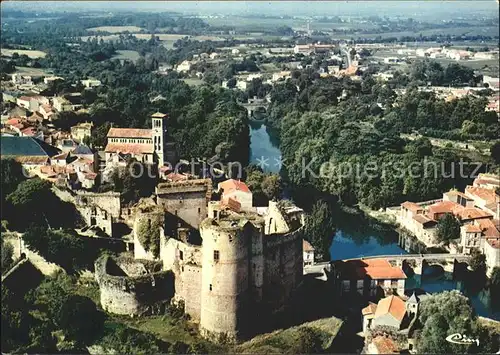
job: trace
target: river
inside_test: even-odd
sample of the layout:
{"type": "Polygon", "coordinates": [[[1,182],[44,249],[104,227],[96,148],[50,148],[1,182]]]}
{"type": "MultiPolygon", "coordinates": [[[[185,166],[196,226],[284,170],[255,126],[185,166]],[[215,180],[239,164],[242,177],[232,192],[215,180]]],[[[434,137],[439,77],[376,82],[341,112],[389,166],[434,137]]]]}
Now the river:
{"type": "Polygon", "coordinates": [[[252,121],[249,123],[250,129],[250,162],[261,167],[265,172],[278,173],[281,167],[281,152],[279,148],[279,142],[277,134],[260,122],[252,121]]]}
{"type": "MultiPolygon", "coordinates": [[[[336,212],[336,223],[338,228],[330,248],[331,259],[335,260],[369,256],[403,254],[408,253],[398,245],[398,236],[396,232],[371,225],[366,218],[360,215],[354,215],[340,212],[336,212]]],[[[277,135],[262,123],[258,122],[250,122],[251,143],[250,152],[250,162],[261,166],[265,172],[279,173],[280,168],[278,162],[281,157],[277,135]]],[[[446,280],[445,274],[434,279],[423,279],[421,286],[426,292],[433,293],[449,290],[463,288],[457,282],[446,280]]],[[[469,295],[475,310],[479,315],[500,320],[500,312],[492,312],[480,299],[479,295],[469,295]]]]}

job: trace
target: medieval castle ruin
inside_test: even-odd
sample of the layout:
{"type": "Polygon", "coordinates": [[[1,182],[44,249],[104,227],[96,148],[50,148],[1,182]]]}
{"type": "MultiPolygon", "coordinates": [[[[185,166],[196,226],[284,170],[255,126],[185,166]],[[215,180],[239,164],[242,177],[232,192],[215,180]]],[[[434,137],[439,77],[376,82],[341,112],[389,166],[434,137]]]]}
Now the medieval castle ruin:
{"type": "Polygon", "coordinates": [[[157,187],[155,196],[141,201],[130,213],[129,224],[133,228],[134,242],[134,258],[103,256],[96,261],[96,278],[100,286],[102,307],[111,313],[137,315],[159,312],[170,302],[178,303],[182,302],[186,313],[199,324],[201,334],[214,341],[237,340],[242,335],[254,331],[248,328],[254,318],[262,322],[265,318],[284,311],[294,292],[301,283],[303,272],[302,231],[304,222],[302,210],[290,204],[271,201],[268,207],[251,207],[252,194],[244,183],[231,179],[218,186],[222,193],[220,201],[212,201],[212,182],[208,179],[187,179],[181,181],[160,183],[157,187]]]}

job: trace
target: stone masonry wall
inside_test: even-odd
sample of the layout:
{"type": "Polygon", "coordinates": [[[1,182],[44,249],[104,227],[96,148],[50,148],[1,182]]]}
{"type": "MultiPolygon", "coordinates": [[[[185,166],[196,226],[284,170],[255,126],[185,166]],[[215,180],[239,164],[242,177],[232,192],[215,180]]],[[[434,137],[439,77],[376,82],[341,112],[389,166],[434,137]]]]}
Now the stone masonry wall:
{"type": "Polygon", "coordinates": [[[119,258],[112,258],[106,255],[104,255],[95,261],[95,277],[99,285],[100,291],[100,298],[103,309],[111,313],[123,315],[140,315],[156,313],[160,312],[173,296],[174,289],[173,284],[173,274],[169,271],[161,271],[161,263],[156,262],[144,261],[139,262],[133,259],[121,257],[119,258]]]}
{"type": "Polygon", "coordinates": [[[99,193],[95,193],[83,191],[77,191],[76,196],[77,202],[86,200],[88,204],[94,204],[100,207],[105,210],[109,213],[115,218],[119,218],[121,213],[120,193],[114,192],[99,193]]]}

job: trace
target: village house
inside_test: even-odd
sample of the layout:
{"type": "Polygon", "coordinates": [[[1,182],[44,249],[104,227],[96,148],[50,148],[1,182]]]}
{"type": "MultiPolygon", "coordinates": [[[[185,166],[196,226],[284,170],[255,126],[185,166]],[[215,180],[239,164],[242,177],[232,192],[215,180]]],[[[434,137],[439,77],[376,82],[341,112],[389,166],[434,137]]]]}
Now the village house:
{"type": "Polygon", "coordinates": [[[390,337],[382,335],[380,335],[371,339],[371,341],[367,347],[366,354],[399,354],[400,350],[398,346],[394,340],[390,337]]]}
{"type": "Polygon", "coordinates": [[[40,106],[40,105],[49,104],[49,100],[45,97],[43,96],[38,95],[34,96],[22,96],[17,99],[17,105],[30,111],[38,111],[40,106]]]}
{"type": "Polygon", "coordinates": [[[403,320],[407,312],[407,307],[404,301],[398,296],[391,295],[380,300],[377,304],[370,302],[368,306],[362,309],[363,323],[363,331],[366,335],[368,329],[378,326],[384,326],[391,327],[397,330],[400,330],[402,325],[403,320]]]}
{"type": "Polygon", "coordinates": [[[80,81],[86,88],[90,88],[97,87],[101,85],[101,81],[96,79],[85,79],[80,81]]]}
{"type": "Polygon", "coordinates": [[[303,257],[304,267],[306,266],[313,265],[314,263],[314,250],[315,250],[312,246],[307,240],[303,239],[303,257]]]}
{"type": "Polygon", "coordinates": [[[389,261],[385,259],[368,259],[364,260],[359,260],[337,261],[333,263],[335,276],[335,279],[339,281],[339,290],[341,294],[356,292],[365,296],[375,296],[380,292],[387,295],[391,294],[404,295],[405,284],[406,276],[401,267],[391,265],[389,261]]]}
{"type": "Polygon", "coordinates": [[[48,77],[44,77],[43,82],[47,85],[52,82],[58,80],[64,80],[64,78],[57,76],[50,76],[48,77]]]}
{"type": "Polygon", "coordinates": [[[63,97],[59,96],[58,97],[54,97],[52,101],[53,101],[53,107],[59,112],[73,111],[73,106],[69,100],[63,97]]]}
{"type": "Polygon", "coordinates": [[[178,72],[188,72],[190,71],[192,66],[192,62],[186,60],[177,66],[175,70],[178,72]]]}
{"type": "Polygon", "coordinates": [[[84,123],[80,123],[75,126],[71,127],[71,137],[77,141],[79,142],[83,142],[83,140],[87,137],[91,137],[93,124],[92,122],[86,122],[84,123]]]}
{"type": "Polygon", "coordinates": [[[55,113],[53,110],[52,106],[49,104],[44,104],[40,106],[38,111],[42,116],[45,120],[52,120],[52,118],[55,113]]]}
{"type": "Polygon", "coordinates": [[[245,183],[238,180],[232,179],[227,180],[218,184],[218,192],[222,192],[221,196],[221,200],[224,201],[231,199],[238,201],[241,206],[241,209],[247,211],[251,210],[253,205],[253,197],[252,193],[248,187],[245,183]]]}
{"type": "Polygon", "coordinates": [[[31,76],[23,75],[22,75],[18,73],[15,73],[11,75],[11,79],[12,83],[19,85],[33,85],[32,78],[31,76]]]}

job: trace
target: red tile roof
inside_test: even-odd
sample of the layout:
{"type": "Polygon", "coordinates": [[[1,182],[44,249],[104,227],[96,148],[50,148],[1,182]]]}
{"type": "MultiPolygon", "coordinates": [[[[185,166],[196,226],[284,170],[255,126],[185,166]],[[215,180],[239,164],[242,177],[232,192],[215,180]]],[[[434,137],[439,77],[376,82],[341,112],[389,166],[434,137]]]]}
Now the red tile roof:
{"type": "Polygon", "coordinates": [[[367,277],[373,280],[405,279],[406,279],[406,276],[402,269],[399,267],[392,266],[387,259],[378,258],[380,259],[353,260],[346,262],[348,268],[351,272],[351,277],[355,277],[359,280],[367,277]]]}
{"type": "Polygon", "coordinates": [[[232,198],[226,198],[228,199],[223,199],[222,202],[223,205],[228,207],[232,210],[236,212],[239,212],[241,209],[241,203],[238,201],[232,198]]]}
{"type": "Polygon", "coordinates": [[[166,175],[166,179],[170,181],[176,182],[177,181],[181,181],[188,180],[188,176],[184,174],[176,173],[173,172],[166,175]]]}
{"type": "Polygon", "coordinates": [[[428,207],[428,212],[431,214],[435,214],[435,213],[439,214],[444,213],[452,213],[453,209],[459,207],[463,207],[452,201],[440,201],[428,207]]]}
{"type": "Polygon", "coordinates": [[[369,305],[362,309],[362,314],[365,315],[374,315],[376,311],[377,307],[377,304],[370,302],[369,301],[369,305]]]}
{"type": "Polygon", "coordinates": [[[486,219],[478,219],[480,220],[476,220],[476,222],[480,227],[486,237],[500,237],[500,221],[496,220],[486,219]]]}
{"type": "Polygon", "coordinates": [[[399,353],[399,349],[395,342],[390,338],[383,336],[378,336],[374,338],[373,337],[372,342],[376,348],[379,354],[395,354],[399,353]]]}
{"type": "Polygon", "coordinates": [[[407,201],[403,203],[402,202],[401,206],[413,212],[419,211],[424,209],[419,205],[413,202],[407,201]]]}
{"type": "Polygon", "coordinates": [[[220,189],[221,188],[225,193],[235,190],[239,190],[244,192],[251,193],[251,192],[248,187],[245,183],[238,180],[232,179],[230,179],[218,184],[220,189]]]}
{"type": "Polygon", "coordinates": [[[462,208],[456,208],[453,210],[453,214],[454,214],[458,217],[463,220],[480,219],[485,218],[492,217],[492,215],[478,208],[470,207],[472,208],[463,208],[462,206],[458,206],[462,208]]]}
{"type": "Polygon", "coordinates": [[[10,118],[9,120],[5,121],[4,125],[16,125],[24,123],[22,122],[24,121],[19,118],[10,118]]]}
{"type": "Polygon", "coordinates": [[[110,128],[107,135],[108,138],[152,138],[152,131],[151,129],[147,129],[125,128],[110,128]]]}
{"type": "Polygon", "coordinates": [[[128,154],[151,154],[154,152],[154,148],[152,144],[141,144],[137,143],[133,144],[125,143],[108,143],[105,149],[105,152],[110,152],[128,154]]]}
{"type": "Polygon", "coordinates": [[[396,296],[392,295],[380,300],[378,303],[377,308],[375,314],[375,318],[388,314],[390,314],[399,321],[402,321],[406,313],[406,306],[404,301],[400,298],[396,296]]]}
{"type": "Polygon", "coordinates": [[[436,224],[437,222],[433,220],[422,214],[419,214],[412,217],[417,222],[423,225],[436,224]]]}
{"type": "Polygon", "coordinates": [[[478,197],[478,198],[483,200],[486,201],[486,204],[494,203],[496,199],[496,195],[495,190],[482,187],[479,187],[467,186],[465,190],[467,194],[474,197],[478,197]]]}
{"type": "Polygon", "coordinates": [[[35,136],[36,134],[36,129],[33,127],[29,127],[22,129],[21,132],[24,136],[35,136]]]}
{"type": "Polygon", "coordinates": [[[306,252],[310,252],[315,250],[314,248],[307,240],[303,239],[303,251],[306,252]]]}
{"type": "Polygon", "coordinates": [[[473,224],[469,224],[465,226],[465,231],[469,233],[480,233],[482,232],[482,228],[478,225],[473,224]]]}
{"type": "Polygon", "coordinates": [[[492,248],[496,249],[500,249],[500,240],[498,239],[486,239],[486,241],[492,248]]]}
{"type": "Polygon", "coordinates": [[[53,160],[66,160],[68,158],[69,154],[69,152],[65,152],[67,153],[62,153],[51,158],[53,160]]]}
{"type": "Polygon", "coordinates": [[[47,164],[49,159],[47,156],[15,156],[14,159],[18,162],[22,164],[33,164],[38,165],[47,164]]]}
{"type": "Polygon", "coordinates": [[[444,194],[447,195],[453,196],[453,195],[462,197],[468,200],[472,199],[471,198],[463,193],[459,191],[455,190],[451,190],[444,194]]]}

